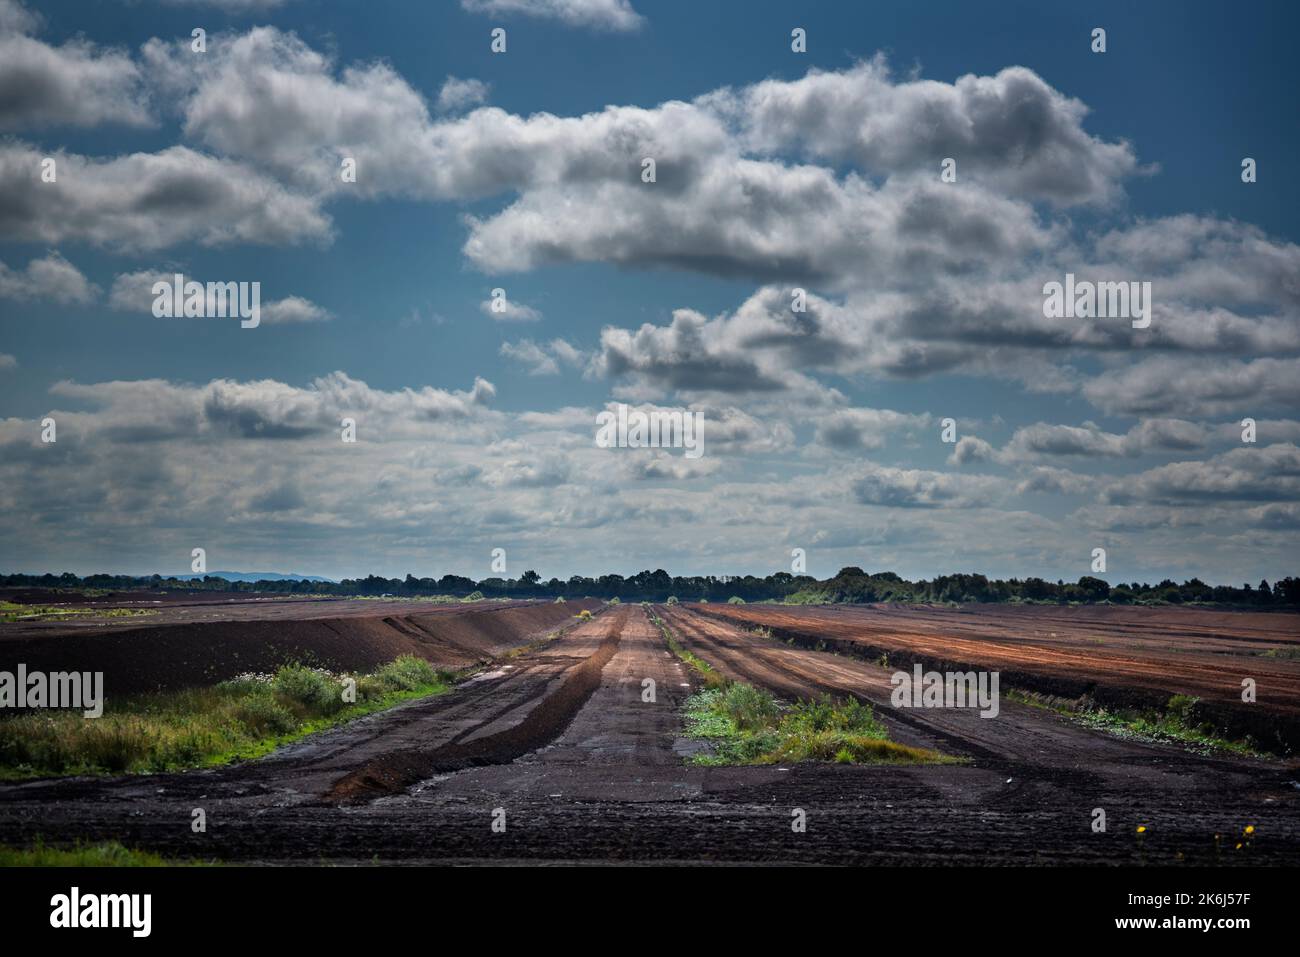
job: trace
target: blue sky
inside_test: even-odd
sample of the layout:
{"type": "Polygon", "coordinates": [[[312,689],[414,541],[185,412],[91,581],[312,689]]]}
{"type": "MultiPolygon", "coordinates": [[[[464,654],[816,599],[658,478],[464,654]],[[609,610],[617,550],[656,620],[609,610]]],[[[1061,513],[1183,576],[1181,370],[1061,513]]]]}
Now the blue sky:
{"type": "Polygon", "coordinates": [[[0,472],[6,479],[0,570],[183,571],[191,546],[207,547],[212,565],[330,574],[485,574],[491,547],[548,576],[661,567],[676,573],[764,573],[788,567],[790,548],[806,547],[814,575],[852,564],[918,576],[962,570],[1072,578],[1089,573],[1092,547],[1108,548],[1111,580],[1194,576],[1232,582],[1295,573],[1298,310],[1296,65],[1288,47],[1300,18],[1290,4],[1001,4],[693,3],[590,0],[381,3],[108,1],[21,6],[6,0],[0,18],[12,54],[0,72],[1,169],[16,200],[0,216],[0,472]],[[127,303],[121,276],[181,271],[200,280],[260,280],[264,299],[299,302],[298,318],[243,331],[231,320],[163,320],[127,303]],[[1152,280],[1159,303],[1151,332],[1043,328],[1036,288],[1074,269],[1099,279],[1152,280]],[[696,409],[719,428],[701,467],[661,450],[592,450],[594,413],[612,401],[696,409]],[[254,204],[172,204],[235,181],[275,192],[294,215],[263,223],[254,204]],[[82,166],[56,203],[31,178],[31,158],[56,153],[82,166]],[[784,329],[770,311],[796,284],[814,296],[811,323],[784,329]],[[495,286],[541,319],[501,322],[481,307],[495,286]],[[341,189],[326,166],[360,148],[360,189],[341,189]],[[662,151],[660,184],[636,184],[637,159],[652,145],[662,151]],[[479,96],[439,109],[447,79],[481,81],[479,96]],[[337,443],[338,417],[359,415],[359,445],[337,443]],[[939,158],[955,156],[959,182],[937,192],[939,158]],[[54,448],[39,442],[39,420],[53,414],[63,430],[54,448]],[[939,441],[942,417],[956,417],[963,447],[939,441]],[[195,56],[184,39],[196,25],[208,30],[208,51],[195,56]],[[750,177],[743,200],[710,205],[732,183],[750,177]],[[1260,421],[1258,442],[1240,442],[1241,417],[1260,421]],[[1241,183],[1243,156],[1258,160],[1259,182],[1241,183]],[[159,155],[175,178],[151,194],[159,155]],[[492,54],[488,32],[507,28],[507,52],[492,54]],[[808,30],[808,53],[790,52],[794,26],[808,30]],[[1088,47],[1095,26],[1108,31],[1104,55],[1088,47]]]}

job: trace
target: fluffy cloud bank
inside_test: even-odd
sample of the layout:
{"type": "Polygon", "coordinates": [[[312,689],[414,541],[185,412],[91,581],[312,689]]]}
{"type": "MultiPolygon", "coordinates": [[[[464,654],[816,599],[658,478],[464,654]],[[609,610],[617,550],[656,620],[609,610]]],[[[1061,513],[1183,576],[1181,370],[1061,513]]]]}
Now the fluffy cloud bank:
{"type": "MultiPolygon", "coordinates": [[[[22,238],[159,248],[182,242],[329,242],[333,229],[323,206],[338,195],[443,202],[507,196],[498,211],[466,218],[468,261],[493,274],[577,261],[684,269],[767,284],[730,316],[703,319],[681,307],[667,328],[606,332],[599,365],[611,373],[661,379],[660,387],[775,389],[809,367],[846,374],[914,377],[951,372],[1018,378],[1035,391],[1078,391],[1104,411],[1212,415],[1230,408],[1233,383],[1272,377],[1252,356],[1285,362],[1300,354],[1300,297],[1292,278],[1300,268],[1300,249],[1247,225],[1191,215],[1122,223],[1082,237],[1051,211],[1086,205],[1110,216],[1127,179],[1142,172],[1133,146],[1086,132],[1087,107],[1021,66],[945,82],[895,78],[881,57],[841,70],[717,90],[650,108],[614,106],[580,116],[516,115],[492,106],[436,118],[422,95],[387,62],[340,64],[287,31],[259,27],[215,39],[205,57],[192,57],[185,41],[150,40],[135,64],[164,102],[174,102],[190,146],[101,160],[73,155],[59,157],[77,189],[28,190],[0,205],[0,223],[22,238]],[[1044,317],[1042,286],[1070,271],[1097,281],[1149,280],[1156,290],[1150,326],[1044,317]],[[1169,373],[1185,375],[1192,357],[1228,354],[1241,363],[1181,408],[1142,385],[1169,373]],[[1090,382],[1078,374],[1080,355],[1102,356],[1110,367],[1090,382]],[[796,283],[813,292],[806,315],[791,314],[787,297],[796,283]],[[939,160],[957,159],[957,183],[940,181],[939,160]],[[356,161],[356,183],[339,176],[343,159],[356,161]],[[644,159],[655,159],[654,182],[642,179],[644,159]]],[[[454,113],[482,99],[482,83],[448,78],[438,109],[454,113]]],[[[38,154],[20,142],[0,149],[0,173],[30,177],[38,154]]],[[[551,13],[576,18],[632,8],[622,3],[554,4],[551,13]]],[[[1286,389],[1270,383],[1269,409],[1289,399],[1286,389]]],[[[535,317],[521,306],[512,318],[535,317]]]]}
{"type": "MultiPolygon", "coordinates": [[[[196,535],[311,550],[336,528],[365,554],[439,555],[463,572],[474,568],[445,549],[515,542],[540,557],[577,547],[594,562],[622,563],[627,549],[607,529],[716,569],[721,553],[783,564],[791,545],[868,551],[878,568],[919,545],[930,555],[997,556],[1005,568],[1072,567],[1058,556],[1097,535],[1140,530],[1159,561],[1181,561],[1190,540],[1166,532],[1197,527],[1209,538],[1239,525],[1256,537],[1223,549],[1283,556],[1297,520],[1294,410],[1300,405],[1300,248],[1245,223],[1192,213],[1137,220],[1125,211],[1125,183],[1147,173],[1133,144],[1089,133],[1087,107],[1023,66],[943,82],[894,75],[881,57],[791,80],[771,79],[644,106],[611,105],[582,115],[518,114],[487,105],[487,84],[453,77],[425,93],[386,61],[343,62],[290,32],[266,26],[211,36],[207,55],[193,57],[186,40],[152,39],[136,52],[42,40],[39,17],[10,0],[0,0],[0,89],[0,131],[0,181],[0,233],[43,248],[0,265],[0,299],[93,306],[101,291],[53,246],[87,245],[130,254],[186,247],[329,245],[336,231],[329,210],[342,200],[474,204],[459,239],[466,264],[491,276],[573,262],[677,270],[750,284],[721,312],[678,300],[599,317],[605,326],[582,340],[523,302],[482,314],[546,332],[491,346],[529,377],[579,376],[650,410],[681,401],[705,414],[708,457],[692,463],[660,450],[595,451],[590,407],[501,412],[486,378],[460,389],[373,387],[340,371],[300,385],[274,380],[60,382],[51,390],[61,441],[40,445],[30,416],[0,422],[0,506],[33,519],[0,534],[0,545],[55,544],[92,516],[92,540],[106,526],[178,529],[177,550],[196,535]],[[1147,281],[1154,287],[1151,324],[1046,317],[1042,286],[1070,274],[1092,281],[1147,281]],[[114,124],[132,130],[177,123],[181,143],[114,156],[45,147],[46,131],[114,124]],[[1022,412],[1014,426],[973,422],[950,447],[935,438],[971,377],[1054,412],[1022,412]],[[928,381],[895,410],[854,403],[889,380],[928,381]],[[1260,419],[1260,445],[1240,448],[1239,419],[1260,419]],[[342,418],[358,420],[356,448],[338,439],[342,418]],[[44,157],[56,160],[57,182],[39,180],[44,157]],[[940,162],[956,159],[956,182],[940,180],[940,162]],[[356,160],[356,182],[339,175],[345,159],[356,160]]],[[[627,0],[464,0],[465,8],[494,17],[542,16],[571,25],[632,32],[644,22],[627,0]]],[[[116,264],[101,275],[110,308],[146,312],[155,271],[116,264]]],[[[312,323],[331,315],[307,297],[280,293],[263,305],[265,322],[312,323]]],[[[28,377],[28,353],[0,355],[5,376],[28,377]]],[[[225,9],[265,9],[274,0],[230,0],[225,9]]],[[[488,336],[515,329],[475,322],[488,336]]]]}

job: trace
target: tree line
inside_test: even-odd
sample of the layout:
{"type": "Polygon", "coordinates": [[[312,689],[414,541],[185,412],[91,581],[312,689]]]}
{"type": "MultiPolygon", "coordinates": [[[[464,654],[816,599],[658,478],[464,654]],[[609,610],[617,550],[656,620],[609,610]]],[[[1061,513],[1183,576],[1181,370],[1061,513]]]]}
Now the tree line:
{"type": "Polygon", "coordinates": [[[953,574],[911,582],[892,572],[869,573],[850,565],[827,580],[781,572],[766,576],[672,576],[660,568],[626,577],[617,574],[544,579],[532,569],[515,578],[492,577],[479,580],[461,576],[386,578],[374,575],[337,582],[281,581],[233,582],[213,575],[194,580],[157,576],[18,574],[0,575],[0,587],[56,589],[103,592],[127,590],[208,591],[359,597],[392,597],[577,598],[590,597],[628,601],[696,601],[725,602],[735,598],[745,602],[840,603],[899,602],[1019,603],[1208,604],[1267,607],[1300,606],[1300,578],[1284,577],[1271,585],[1265,580],[1254,586],[1209,585],[1195,577],[1180,584],[1167,578],[1155,584],[1136,582],[1111,584],[1093,576],[1082,576],[1076,583],[1035,578],[990,579],[980,574],[953,574]]]}

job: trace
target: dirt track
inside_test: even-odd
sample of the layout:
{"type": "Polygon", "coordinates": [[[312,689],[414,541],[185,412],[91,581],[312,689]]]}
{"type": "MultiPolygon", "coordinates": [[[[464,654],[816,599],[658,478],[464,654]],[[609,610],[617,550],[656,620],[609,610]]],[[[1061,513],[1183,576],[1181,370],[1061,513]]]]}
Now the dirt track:
{"type": "Polygon", "coordinates": [[[998,719],[939,709],[898,712],[888,708],[888,672],[870,663],[784,645],[680,607],[656,609],[685,643],[724,672],[794,697],[829,691],[874,701],[898,739],[970,757],[967,766],[812,766],[710,769],[685,764],[678,710],[692,680],[640,607],[618,606],[441,697],[414,703],[311,738],[262,761],[222,770],[99,781],[85,779],[0,785],[0,842],[115,838],[168,853],[253,861],[556,862],[1011,863],[1174,863],[1179,852],[1189,863],[1300,863],[1300,797],[1293,768],[1279,761],[1200,758],[1175,748],[1123,742],[1077,727],[1050,713],[1003,703],[998,719]],[[1238,853],[1232,843],[1246,823],[1258,828],[1252,848],[1238,853]],[[1107,833],[1092,833],[1092,811],[1101,806],[1108,815],[1107,833]],[[207,833],[191,833],[191,809],[207,811],[207,833]],[[793,808],[807,811],[807,833],[790,830],[793,808]],[[505,813],[505,833],[491,829],[496,808],[505,813]],[[647,678],[654,681],[654,701],[643,700],[647,678]],[[1214,834],[1225,835],[1216,855],[1214,834]]]}

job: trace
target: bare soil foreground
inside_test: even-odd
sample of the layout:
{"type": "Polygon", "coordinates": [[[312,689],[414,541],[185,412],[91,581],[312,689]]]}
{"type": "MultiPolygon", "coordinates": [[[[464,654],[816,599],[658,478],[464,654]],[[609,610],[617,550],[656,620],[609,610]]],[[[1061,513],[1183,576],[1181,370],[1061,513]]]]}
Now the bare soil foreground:
{"type": "Polygon", "coordinates": [[[123,593],[126,599],[103,603],[106,612],[112,609],[149,609],[148,616],[123,617],[89,614],[66,619],[0,624],[0,667],[22,661],[30,671],[103,671],[106,693],[120,695],[214,683],[248,672],[267,672],[292,659],[337,671],[368,670],[404,654],[418,655],[440,669],[454,671],[489,662],[506,651],[525,644],[570,621],[578,611],[602,607],[596,599],[564,603],[484,601],[467,604],[441,604],[404,600],[215,597],[201,594],[184,599],[123,593]]]}
{"type": "MultiPolygon", "coordinates": [[[[1052,712],[1003,700],[996,719],[957,709],[894,710],[889,704],[891,667],[767,638],[694,607],[608,606],[588,622],[577,622],[570,602],[562,635],[504,660],[445,695],[406,704],[307,739],[265,759],[219,770],[101,780],[67,779],[0,784],[0,843],[110,839],[176,856],[273,863],[706,862],[874,864],[1192,864],[1293,865],[1300,863],[1300,794],[1291,760],[1196,755],[1178,746],[1139,743],[1090,730],[1052,712]],[[767,687],[787,699],[831,693],[873,702],[895,739],[968,759],[960,765],[831,765],[704,767],[686,761],[698,743],[684,738],[680,708],[700,677],[671,652],[650,614],[661,617],[677,641],[728,677],[767,687]],[[206,811],[206,833],[190,829],[196,807],[206,811]],[[1096,808],[1106,811],[1106,831],[1093,831],[1096,808]],[[805,833],[790,826],[799,809],[807,815],[805,833]]],[[[792,625],[816,634],[824,627],[822,610],[743,609],[792,616],[792,625]]],[[[1014,646],[1017,635],[990,628],[986,641],[1014,646]]],[[[1211,655],[1197,636],[1186,655],[1211,655]]],[[[1180,639],[1161,633],[1173,656],[1180,639]]],[[[919,614],[917,623],[936,628],[934,616],[919,614]]],[[[856,620],[872,621],[871,609],[852,612],[856,620]]],[[[431,612],[431,622],[466,612],[431,612]]],[[[960,657],[939,645],[938,659],[960,657]]]]}

